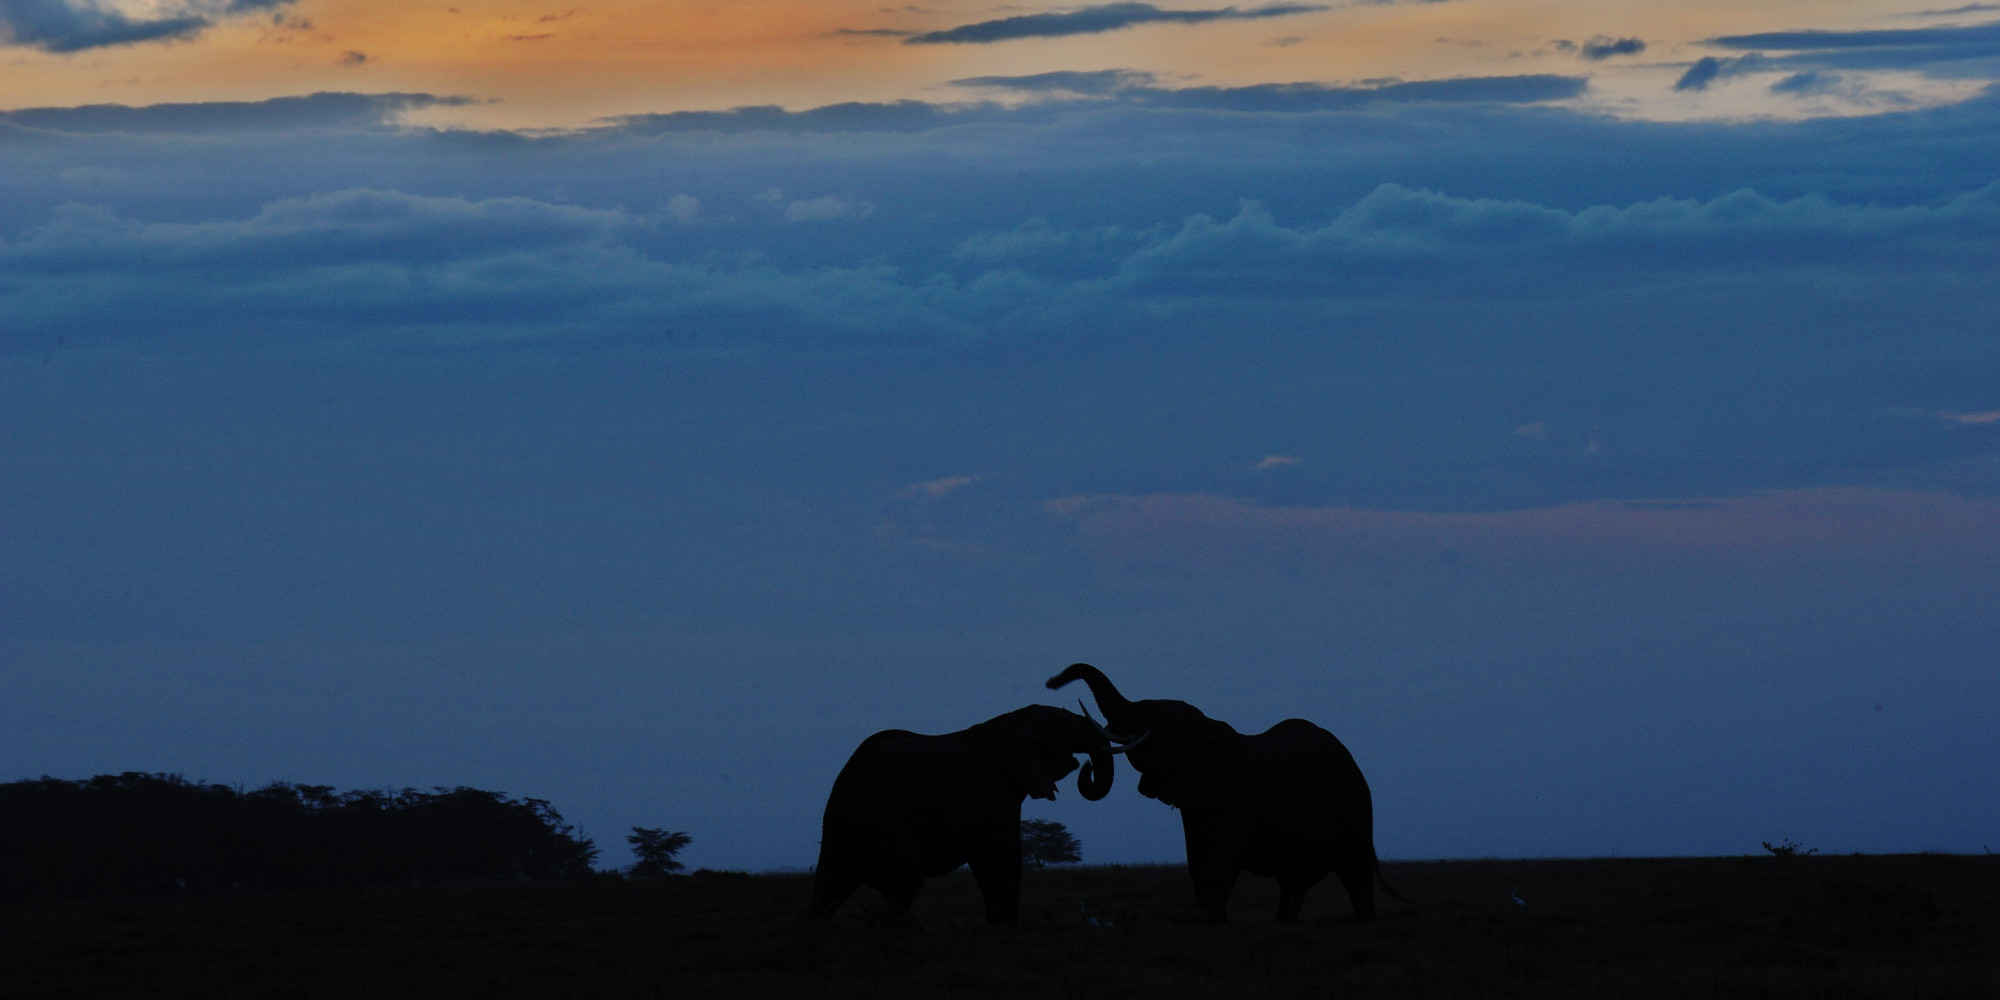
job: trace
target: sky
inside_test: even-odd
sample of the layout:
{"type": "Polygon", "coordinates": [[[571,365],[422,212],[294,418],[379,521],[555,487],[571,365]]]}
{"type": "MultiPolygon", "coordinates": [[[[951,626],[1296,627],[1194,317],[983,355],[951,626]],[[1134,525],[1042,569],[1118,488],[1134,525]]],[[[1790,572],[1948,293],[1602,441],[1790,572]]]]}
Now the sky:
{"type": "MultiPolygon", "coordinates": [[[[631,826],[688,831],[690,865],[764,871],[812,864],[826,791],[852,747],[877,729],[949,732],[1030,703],[1075,704],[1041,682],[1077,660],[1101,666],[1129,697],[1181,698],[1248,733],[1303,716],[1341,736],[1374,786],[1377,848],[1386,859],[1760,854],[1766,840],[1833,852],[1985,851],[2000,843],[2000,572],[2000,4],[1523,0],[1345,3],[880,6],[836,0],[391,4],[367,0],[0,0],[0,781],[143,770],[254,787],[277,779],[364,789],[470,785],[548,800],[620,864],[631,826]]],[[[1092,862],[1179,861],[1179,821],[1123,771],[1108,800],[1029,802],[1026,815],[1065,822],[1092,862]]]]}

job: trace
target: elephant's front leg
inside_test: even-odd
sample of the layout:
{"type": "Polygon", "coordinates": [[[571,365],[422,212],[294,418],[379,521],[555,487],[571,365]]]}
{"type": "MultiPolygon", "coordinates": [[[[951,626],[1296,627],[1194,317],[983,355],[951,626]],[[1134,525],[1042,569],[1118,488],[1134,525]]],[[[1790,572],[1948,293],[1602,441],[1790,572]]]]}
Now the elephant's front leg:
{"type": "Polygon", "coordinates": [[[1012,836],[1004,836],[997,831],[983,838],[971,853],[969,864],[982,895],[986,918],[989,923],[1012,923],[1018,919],[1021,878],[1021,853],[1018,818],[1007,831],[1012,836]]]}
{"type": "Polygon", "coordinates": [[[1216,818],[1182,811],[1188,870],[1195,893],[1198,912],[1203,920],[1211,922],[1226,922],[1227,902],[1241,868],[1240,852],[1220,827],[1216,818]]]}

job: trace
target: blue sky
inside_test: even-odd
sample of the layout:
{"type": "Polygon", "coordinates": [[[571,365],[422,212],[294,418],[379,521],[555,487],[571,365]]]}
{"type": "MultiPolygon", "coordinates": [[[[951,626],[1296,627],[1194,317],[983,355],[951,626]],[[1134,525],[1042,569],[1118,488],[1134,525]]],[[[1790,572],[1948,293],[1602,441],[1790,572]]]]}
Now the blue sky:
{"type": "MultiPolygon", "coordinates": [[[[878,728],[948,731],[1052,696],[1040,681],[1077,659],[1099,664],[1133,697],[1181,697],[1249,732],[1301,715],[1342,736],[1376,788],[1379,850],[1388,858],[1752,853],[1782,838],[1830,851],[1982,850],[1994,842],[2000,506],[2000,65],[1985,7],[1948,16],[1882,8],[1876,21],[1686,28],[1687,42],[1584,18],[1515,73],[1473,63],[1420,78],[1237,79],[1232,63],[961,66],[889,100],[735,107],[679,99],[553,128],[412,123],[492,106],[458,89],[283,89],[226,99],[43,102],[0,111],[0,776],[153,770],[252,785],[282,779],[367,787],[468,784],[549,799],[619,860],[631,825],[690,831],[694,864],[756,869],[811,863],[825,791],[852,746],[878,728]],[[1657,103],[1621,112],[1607,95],[1638,80],[1657,103]]],[[[1090,861],[1178,860],[1178,820],[1123,776],[1109,800],[1030,805],[1078,831],[1090,861]]],[[[1121,26],[1105,40],[1301,30],[1331,10],[1121,26]]],[[[23,32],[28,5],[5,6],[23,75],[47,61],[155,57],[141,37],[62,50],[23,32]]],[[[332,10],[190,6],[221,38],[234,17],[333,17],[332,10]]],[[[917,51],[1097,44],[1096,35],[912,46],[917,51]]]]}

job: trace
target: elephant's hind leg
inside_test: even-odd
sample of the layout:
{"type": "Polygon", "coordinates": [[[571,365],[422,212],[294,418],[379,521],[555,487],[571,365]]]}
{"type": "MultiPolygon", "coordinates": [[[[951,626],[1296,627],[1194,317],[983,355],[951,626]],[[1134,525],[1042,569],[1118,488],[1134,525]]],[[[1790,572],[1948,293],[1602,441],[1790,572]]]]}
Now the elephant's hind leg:
{"type": "Polygon", "coordinates": [[[1350,899],[1357,921],[1367,921],[1375,915],[1374,882],[1374,865],[1368,861],[1358,864],[1345,866],[1338,870],[1338,876],[1350,899]]]}
{"type": "Polygon", "coordinates": [[[891,876],[878,879],[872,882],[892,908],[899,912],[906,913],[912,909],[915,898],[924,880],[920,875],[898,873],[891,876]]]}
{"type": "Polygon", "coordinates": [[[830,917],[852,894],[862,883],[862,879],[838,868],[829,868],[823,861],[815,872],[813,914],[819,917],[830,917]]]}
{"type": "Polygon", "coordinates": [[[1298,876],[1285,876],[1278,879],[1280,894],[1277,917],[1279,922],[1295,922],[1299,921],[1304,899],[1308,891],[1325,876],[1321,874],[1308,877],[1298,876]]]}

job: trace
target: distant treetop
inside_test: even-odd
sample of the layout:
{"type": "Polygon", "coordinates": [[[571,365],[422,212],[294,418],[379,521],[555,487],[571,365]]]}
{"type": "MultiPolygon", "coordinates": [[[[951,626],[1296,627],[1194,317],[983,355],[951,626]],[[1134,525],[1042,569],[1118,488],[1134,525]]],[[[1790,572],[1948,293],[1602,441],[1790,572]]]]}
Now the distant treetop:
{"type": "Polygon", "coordinates": [[[1039,868],[1051,864],[1078,863],[1082,860],[1080,842],[1061,823],[1047,820],[1025,820],[1021,822],[1022,860],[1039,868]]]}
{"type": "Polygon", "coordinates": [[[0,899],[449,881],[488,878],[545,879],[588,876],[598,852],[546,801],[469,788],[334,791],[331,786],[278,782],[247,792],[226,785],[191,782],[179,775],[129,772],[74,781],[45,777],[0,786],[0,899]]]}

